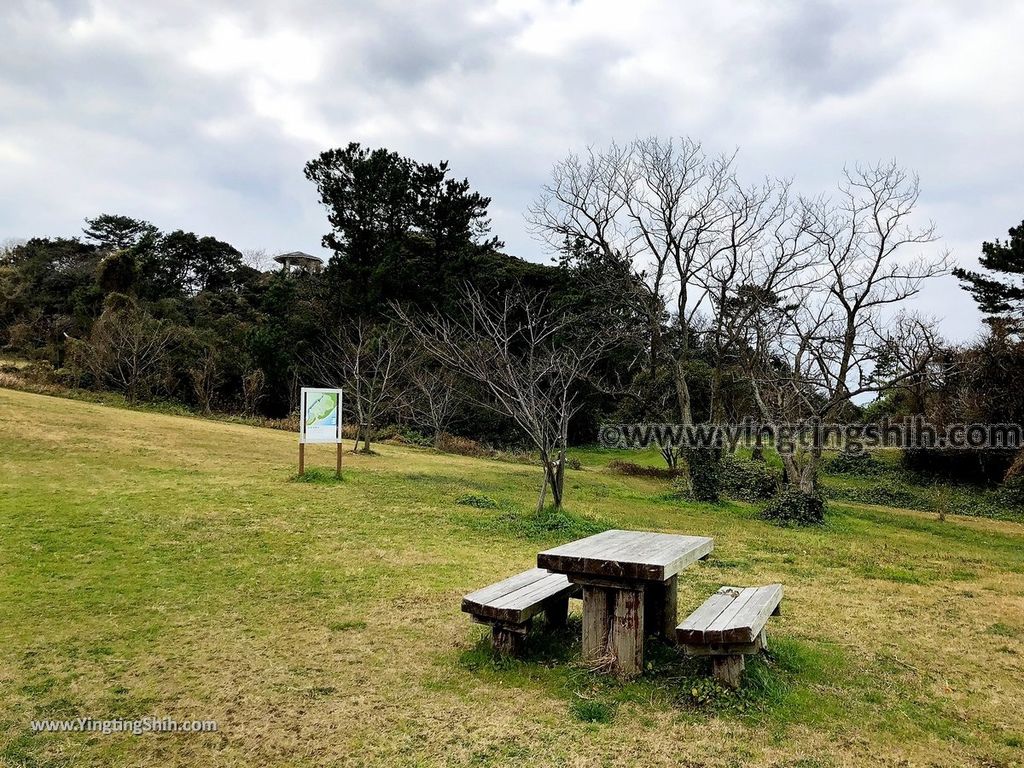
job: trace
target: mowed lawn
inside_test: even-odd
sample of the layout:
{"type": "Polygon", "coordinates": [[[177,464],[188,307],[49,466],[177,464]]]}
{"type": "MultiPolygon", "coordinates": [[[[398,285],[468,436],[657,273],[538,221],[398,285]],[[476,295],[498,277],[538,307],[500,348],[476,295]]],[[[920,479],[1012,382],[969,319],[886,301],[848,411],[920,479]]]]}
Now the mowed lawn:
{"type": "MultiPolygon", "coordinates": [[[[850,765],[1018,765],[1024,758],[1024,525],[834,504],[825,530],[778,529],[757,520],[753,508],[740,504],[696,505],[674,499],[663,481],[612,475],[597,452],[584,454],[584,469],[568,473],[566,529],[529,517],[539,475],[532,467],[384,445],[374,457],[347,455],[343,482],[295,482],[296,438],[292,434],[208,421],[148,414],[0,389],[0,765],[24,766],[617,765],[850,765]],[[527,662],[495,662],[459,605],[462,594],[532,565],[537,551],[601,525],[714,536],[715,553],[680,576],[680,613],[689,612],[721,584],[785,583],[784,614],[769,623],[771,657],[749,665],[746,690],[731,696],[708,684],[702,661],[681,661],[673,648],[653,646],[646,676],[628,685],[593,675],[578,665],[578,621],[552,643],[534,637],[527,662]],[[33,718],[148,716],[218,720],[214,734],[31,734],[33,718]]],[[[333,467],[332,447],[311,447],[308,465],[333,467]]]]}

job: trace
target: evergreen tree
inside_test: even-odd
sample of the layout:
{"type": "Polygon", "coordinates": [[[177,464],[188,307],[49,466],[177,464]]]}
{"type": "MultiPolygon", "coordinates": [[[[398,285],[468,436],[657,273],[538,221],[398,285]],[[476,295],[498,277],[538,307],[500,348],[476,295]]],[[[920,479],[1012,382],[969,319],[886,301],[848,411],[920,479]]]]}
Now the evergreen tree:
{"type": "Polygon", "coordinates": [[[983,242],[982,255],[979,260],[985,274],[960,268],[954,269],[953,274],[960,280],[963,287],[970,292],[989,322],[997,318],[1011,322],[1018,327],[1024,319],[1024,221],[1018,226],[1009,228],[1009,239],[1005,242],[997,239],[993,242],[983,242]]]}

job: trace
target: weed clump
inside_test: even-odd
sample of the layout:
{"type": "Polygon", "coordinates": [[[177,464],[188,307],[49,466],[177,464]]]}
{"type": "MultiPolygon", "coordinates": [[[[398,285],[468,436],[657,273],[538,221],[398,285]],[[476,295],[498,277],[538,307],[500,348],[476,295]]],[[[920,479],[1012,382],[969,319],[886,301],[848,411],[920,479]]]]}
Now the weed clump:
{"type": "Polygon", "coordinates": [[[455,503],[462,506],[467,506],[480,509],[495,509],[499,507],[498,502],[488,496],[475,494],[463,494],[456,498],[455,503]]]}
{"type": "Polygon", "coordinates": [[[548,507],[541,510],[524,513],[512,510],[501,517],[510,531],[521,538],[545,540],[556,534],[569,540],[588,536],[608,530],[612,526],[596,519],[571,513],[565,510],[548,507]]]}
{"type": "Polygon", "coordinates": [[[343,482],[343,477],[339,477],[334,470],[329,470],[321,468],[306,469],[303,475],[296,475],[291,478],[291,482],[311,484],[320,484],[329,485],[338,484],[343,482]]]}
{"type": "Polygon", "coordinates": [[[597,700],[574,698],[570,704],[570,711],[575,718],[583,722],[607,724],[614,718],[614,706],[608,703],[597,700]]]}

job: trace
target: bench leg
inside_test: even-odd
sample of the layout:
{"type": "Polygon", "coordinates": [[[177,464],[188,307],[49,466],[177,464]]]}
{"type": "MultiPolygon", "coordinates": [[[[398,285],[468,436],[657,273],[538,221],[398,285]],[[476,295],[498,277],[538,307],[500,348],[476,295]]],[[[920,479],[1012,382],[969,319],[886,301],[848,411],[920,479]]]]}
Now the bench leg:
{"type": "Polygon", "coordinates": [[[745,666],[744,655],[736,654],[738,655],[712,656],[713,672],[714,678],[731,688],[735,689],[739,688],[742,676],[745,666]]]}
{"type": "Polygon", "coordinates": [[[621,589],[615,590],[613,613],[610,627],[609,650],[614,658],[613,671],[624,677],[632,677],[642,672],[643,664],[644,636],[644,588],[638,589],[621,589]]]}
{"type": "Polygon", "coordinates": [[[604,658],[608,655],[608,642],[611,611],[612,591],[602,587],[583,585],[583,613],[582,650],[584,661],[594,661],[604,658]]]}
{"type": "Polygon", "coordinates": [[[569,606],[569,598],[565,597],[548,603],[544,610],[546,623],[548,628],[555,628],[563,626],[566,624],[569,606]]]}
{"type": "Polygon", "coordinates": [[[517,657],[522,655],[526,633],[523,628],[494,624],[492,628],[492,645],[494,652],[499,655],[517,657]]]}

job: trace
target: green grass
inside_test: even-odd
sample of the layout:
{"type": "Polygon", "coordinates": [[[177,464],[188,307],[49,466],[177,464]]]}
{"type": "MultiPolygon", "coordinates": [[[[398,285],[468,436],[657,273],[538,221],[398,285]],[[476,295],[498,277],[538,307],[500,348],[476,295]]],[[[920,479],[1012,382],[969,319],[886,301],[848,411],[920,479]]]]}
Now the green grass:
{"type": "Polygon", "coordinates": [[[333,447],[308,447],[306,476],[297,482],[294,434],[0,390],[0,766],[326,765],[664,765],[698,761],[705,765],[1012,764],[1021,760],[1020,666],[1024,653],[1024,527],[1011,521],[927,514],[835,499],[825,526],[812,530],[767,526],[746,503],[694,504],[673,496],[666,480],[617,476],[603,467],[621,452],[574,451],[585,469],[568,473],[566,510],[534,512],[540,472],[534,467],[383,444],[376,456],[346,455],[343,478],[335,480],[333,447]],[[769,654],[750,661],[741,691],[723,690],[709,678],[707,662],[654,642],[642,677],[627,683],[592,672],[580,663],[578,606],[567,627],[550,634],[536,626],[522,661],[495,658],[482,629],[459,611],[460,595],[535,564],[536,551],[611,526],[714,536],[716,552],[680,577],[679,611],[690,611],[722,584],[785,583],[783,615],[769,622],[769,654]],[[217,719],[216,735],[32,734],[31,718],[94,716],[217,719]]]}

